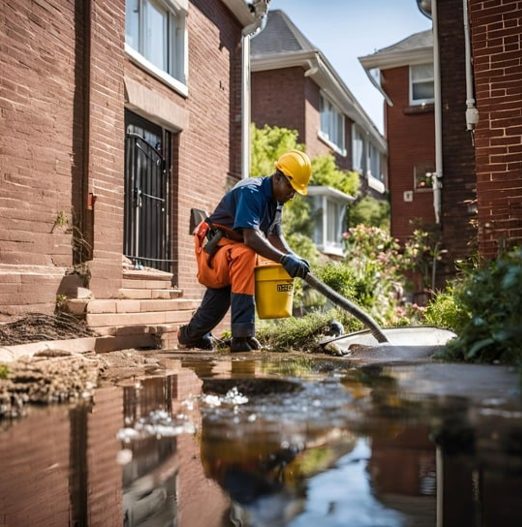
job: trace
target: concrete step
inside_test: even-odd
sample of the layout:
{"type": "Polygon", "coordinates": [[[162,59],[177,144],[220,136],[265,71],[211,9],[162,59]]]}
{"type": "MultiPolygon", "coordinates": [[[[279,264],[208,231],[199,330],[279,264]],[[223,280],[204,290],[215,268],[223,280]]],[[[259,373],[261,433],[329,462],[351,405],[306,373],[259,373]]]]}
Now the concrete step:
{"type": "Polygon", "coordinates": [[[160,271],[134,270],[128,270],[124,269],[123,272],[123,278],[126,279],[140,280],[155,281],[167,281],[171,282],[173,278],[173,274],[171,273],[160,271]]]}
{"type": "Polygon", "coordinates": [[[114,300],[110,299],[108,300],[92,300],[86,305],[86,313],[133,313],[146,312],[196,310],[200,301],[187,299],[136,299],[114,300]]]}
{"type": "Polygon", "coordinates": [[[181,289],[141,289],[125,288],[119,290],[119,297],[125,299],[173,299],[182,297],[183,293],[181,289]]]}
{"type": "Polygon", "coordinates": [[[122,283],[122,287],[125,289],[150,289],[154,290],[161,289],[171,289],[172,285],[170,280],[152,279],[147,279],[123,278],[122,283]]]}
{"type": "Polygon", "coordinates": [[[128,348],[145,347],[152,347],[156,349],[167,349],[174,350],[178,349],[178,341],[177,337],[179,328],[179,324],[162,324],[164,325],[141,326],[117,326],[96,328],[96,331],[102,336],[97,339],[107,339],[114,338],[121,342],[128,343],[128,348]]]}
{"type": "Polygon", "coordinates": [[[86,318],[87,325],[98,332],[101,327],[143,326],[160,325],[173,323],[184,324],[190,320],[192,315],[192,310],[183,310],[181,311],[166,311],[148,312],[126,313],[87,313],[86,318]]]}
{"type": "Polygon", "coordinates": [[[102,313],[137,313],[144,312],[196,310],[199,304],[198,300],[177,298],[175,299],[84,299],[71,299],[67,301],[68,311],[76,315],[81,315],[87,313],[99,314],[102,313]]]}

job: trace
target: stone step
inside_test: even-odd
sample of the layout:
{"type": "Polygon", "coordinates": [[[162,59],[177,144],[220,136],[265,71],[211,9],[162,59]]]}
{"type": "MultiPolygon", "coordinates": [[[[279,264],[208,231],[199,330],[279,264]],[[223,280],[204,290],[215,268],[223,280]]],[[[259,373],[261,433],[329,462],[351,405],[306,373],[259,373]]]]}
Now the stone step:
{"type": "Polygon", "coordinates": [[[137,279],[123,278],[122,283],[122,287],[125,289],[149,289],[153,290],[162,289],[171,289],[172,285],[170,280],[154,279],[137,279]]]}
{"type": "Polygon", "coordinates": [[[123,272],[123,278],[126,279],[138,280],[157,281],[167,281],[171,282],[174,274],[162,271],[133,270],[129,270],[125,269],[123,272]]]}
{"type": "Polygon", "coordinates": [[[183,293],[181,289],[140,289],[127,288],[119,290],[119,297],[125,299],[173,299],[182,297],[183,293]]]}
{"type": "Polygon", "coordinates": [[[131,313],[147,312],[196,310],[200,301],[188,299],[134,299],[114,300],[110,299],[108,300],[90,300],[86,307],[86,312],[95,314],[102,313],[131,313]]]}
{"type": "Polygon", "coordinates": [[[87,325],[91,328],[97,330],[102,327],[140,326],[160,325],[173,323],[182,324],[187,323],[191,318],[192,314],[192,310],[185,310],[181,311],[164,311],[150,312],[128,313],[87,313],[86,318],[87,325]]]}
{"type": "Polygon", "coordinates": [[[135,313],[146,312],[169,311],[177,310],[175,311],[196,310],[199,304],[199,300],[178,298],[173,299],[76,299],[68,299],[67,306],[69,312],[76,315],[82,315],[86,313],[100,314],[101,313],[135,313]]]}

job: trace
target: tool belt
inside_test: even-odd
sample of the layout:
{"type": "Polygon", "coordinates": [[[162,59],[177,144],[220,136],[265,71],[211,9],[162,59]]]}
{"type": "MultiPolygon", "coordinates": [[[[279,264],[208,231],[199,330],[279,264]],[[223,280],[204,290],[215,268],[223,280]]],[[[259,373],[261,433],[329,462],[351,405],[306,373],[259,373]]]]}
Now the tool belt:
{"type": "Polygon", "coordinates": [[[242,242],[243,238],[241,234],[227,227],[217,224],[211,223],[208,218],[203,221],[208,225],[208,229],[206,233],[207,243],[203,246],[203,250],[212,257],[217,251],[219,247],[219,243],[222,238],[225,237],[237,242],[242,242]]]}

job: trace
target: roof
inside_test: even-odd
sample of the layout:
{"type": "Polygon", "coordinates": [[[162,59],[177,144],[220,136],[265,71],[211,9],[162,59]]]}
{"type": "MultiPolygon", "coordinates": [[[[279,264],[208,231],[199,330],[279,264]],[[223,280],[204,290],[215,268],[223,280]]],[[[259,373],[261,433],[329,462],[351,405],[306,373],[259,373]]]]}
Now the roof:
{"type": "Polygon", "coordinates": [[[316,51],[317,49],[300,31],[283,11],[279,10],[270,10],[268,14],[267,24],[264,30],[252,40],[251,45],[252,56],[268,54],[301,51],[316,51]]]}
{"type": "Polygon", "coordinates": [[[266,71],[299,66],[305,69],[304,75],[310,78],[323,90],[327,92],[330,99],[338,106],[340,110],[369,133],[374,139],[375,144],[382,153],[387,151],[386,141],[375,125],[321,50],[311,43],[282,10],[269,10],[265,29],[251,41],[251,63],[252,71],[266,71]]]}
{"type": "Polygon", "coordinates": [[[405,65],[420,63],[424,61],[432,59],[433,49],[433,37],[432,30],[430,29],[413,34],[396,43],[381,49],[371,54],[358,58],[365,69],[379,68],[383,69],[405,65]]]}

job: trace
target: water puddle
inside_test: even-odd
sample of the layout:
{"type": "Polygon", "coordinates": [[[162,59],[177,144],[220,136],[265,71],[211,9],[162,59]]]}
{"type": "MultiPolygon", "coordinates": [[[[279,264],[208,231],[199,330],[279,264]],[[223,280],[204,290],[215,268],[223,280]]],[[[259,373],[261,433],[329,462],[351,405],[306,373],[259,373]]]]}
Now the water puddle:
{"type": "Polygon", "coordinates": [[[229,526],[280,527],[333,526],[506,526],[522,524],[522,407],[516,375],[502,370],[463,369],[454,365],[393,365],[351,369],[346,361],[284,356],[268,356],[257,361],[231,358],[169,360],[170,374],[98,388],[92,402],[70,406],[32,407],[26,419],[0,423],[0,526],[61,525],[224,527],[229,526]]]}

